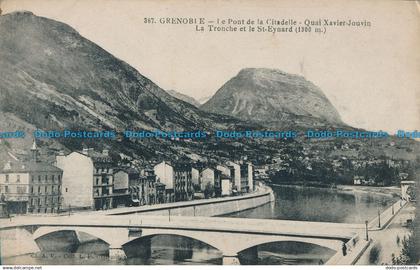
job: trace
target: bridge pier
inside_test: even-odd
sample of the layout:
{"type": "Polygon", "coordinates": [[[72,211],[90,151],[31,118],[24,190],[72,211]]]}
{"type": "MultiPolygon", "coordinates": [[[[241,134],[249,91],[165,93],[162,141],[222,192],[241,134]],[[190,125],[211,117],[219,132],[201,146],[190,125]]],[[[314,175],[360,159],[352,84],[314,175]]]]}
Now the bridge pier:
{"type": "Polygon", "coordinates": [[[258,262],[258,250],[257,246],[256,246],[249,248],[240,252],[240,255],[242,264],[247,265],[256,265],[258,262]]]}
{"type": "Polygon", "coordinates": [[[112,260],[121,260],[126,258],[126,255],[122,247],[123,246],[110,246],[109,249],[109,258],[112,260]]]}
{"type": "Polygon", "coordinates": [[[223,256],[222,264],[225,265],[240,265],[240,262],[238,256],[223,256]]]}

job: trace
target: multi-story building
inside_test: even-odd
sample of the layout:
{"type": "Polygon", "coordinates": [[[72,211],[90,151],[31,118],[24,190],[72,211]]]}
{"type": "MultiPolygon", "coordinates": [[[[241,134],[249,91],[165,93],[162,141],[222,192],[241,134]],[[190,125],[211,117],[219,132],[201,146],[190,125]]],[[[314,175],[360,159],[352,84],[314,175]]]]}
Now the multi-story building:
{"type": "Polygon", "coordinates": [[[221,195],[221,175],[222,175],[221,171],[210,167],[208,167],[201,171],[200,177],[201,179],[201,189],[204,193],[205,197],[215,197],[213,196],[220,197],[221,195]]]}
{"type": "Polygon", "coordinates": [[[165,161],[162,161],[162,162],[154,166],[154,172],[159,182],[165,185],[166,190],[165,191],[165,202],[171,202],[175,201],[174,188],[175,188],[174,183],[174,170],[171,164],[165,161]]]}
{"type": "Polygon", "coordinates": [[[221,196],[230,196],[232,193],[232,181],[230,176],[226,174],[222,173],[221,174],[221,196]]]}
{"type": "Polygon", "coordinates": [[[115,166],[106,149],[101,153],[96,152],[91,148],[84,148],[82,152],[73,152],[66,156],[62,154],[57,156],[56,165],[64,171],[63,178],[63,186],[64,208],[93,208],[97,210],[103,209],[107,209],[115,207],[128,196],[125,192],[118,192],[114,194],[114,170],[115,166]]]}
{"type": "Polygon", "coordinates": [[[130,196],[129,200],[126,205],[132,206],[136,206],[140,205],[141,190],[141,186],[142,180],[140,176],[140,172],[136,169],[134,168],[130,168],[127,170],[129,183],[128,184],[128,192],[130,196]]]}
{"type": "Polygon", "coordinates": [[[103,210],[113,208],[114,204],[114,197],[125,196],[119,193],[114,194],[114,169],[115,165],[112,160],[109,156],[107,150],[105,150],[101,153],[94,152],[93,149],[84,149],[84,154],[88,155],[92,159],[94,167],[93,176],[93,187],[94,209],[98,210],[103,209],[103,210]]]}
{"type": "Polygon", "coordinates": [[[242,193],[250,192],[252,191],[254,187],[253,182],[253,168],[251,163],[244,163],[240,164],[240,177],[241,181],[240,190],[242,193]]]}
{"type": "Polygon", "coordinates": [[[178,163],[173,167],[174,175],[174,189],[175,201],[181,201],[192,200],[194,192],[193,186],[192,183],[192,168],[191,164],[185,163],[178,163]]]}
{"type": "Polygon", "coordinates": [[[200,171],[196,168],[192,167],[191,170],[191,181],[194,189],[194,186],[200,186],[200,171]]]}
{"type": "Polygon", "coordinates": [[[242,180],[241,182],[241,172],[240,165],[236,163],[229,161],[227,164],[230,170],[230,176],[232,180],[232,191],[233,193],[237,192],[241,192],[242,188],[241,187],[242,180]]]}
{"type": "Polygon", "coordinates": [[[6,203],[8,213],[22,214],[29,213],[55,213],[60,210],[62,201],[61,192],[62,177],[63,171],[60,169],[47,163],[40,161],[38,157],[38,151],[35,141],[31,149],[31,156],[30,161],[10,160],[0,169],[0,192],[6,203]]]}
{"type": "Polygon", "coordinates": [[[157,196],[156,187],[157,180],[153,169],[144,169],[142,173],[143,178],[144,176],[143,191],[143,197],[146,205],[147,204],[155,204],[157,196]]]}
{"type": "Polygon", "coordinates": [[[232,182],[231,172],[231,168],[230,168],[227,166],[221,165],[217,165],[217,167],[216,167],[221,173],[221,196],[228,196],[232,195],[233,181],[232,182]]]}
{"type": "Polygon", "coordinates": [[[113,207],[125,206],[129,204],[129,201],[130,195],[128,191],[129,189],[129,177],[128,168],[119,168],[114,170],[114,180],[113,193],[114,197],[113,202],[113,207]]]}
{"type": "Polygon", "coordinates": [[[165,202],[165,184],[158,182],[157,177],[153,169],[145,169],[141,171],[143,172],[136,174],[138,175],[135,179],[134,177],[130,178],[129,188],[132,200],[132,204],[137,205],[143,205],[161,203],[165,202]]]}
{"type": "Polygon", "coordinates": [[[90,209],[94,207],[93,194],[93,179],[94,165],[92,159],[88,156],[82,153],[77,152],[73,152],[68,155],[64,155],[64,153],[60,153],[56,158],[56,166],[63,170],[62,187],[62,194],[63,198],[62,207],[64,209],[76,208],[77,209],[90,209]]]}

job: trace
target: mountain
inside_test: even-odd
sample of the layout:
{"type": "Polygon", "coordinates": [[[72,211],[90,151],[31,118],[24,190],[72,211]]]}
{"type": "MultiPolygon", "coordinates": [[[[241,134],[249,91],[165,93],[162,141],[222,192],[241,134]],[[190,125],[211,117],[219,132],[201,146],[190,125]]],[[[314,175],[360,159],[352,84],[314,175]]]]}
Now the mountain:
{"type": "MultiPolygon", "coordinates": [[[[0,130],[23,130],[28,135],[23,139],[0,141],[3,150],[25,155],[25,150],[29,149],[32,142],[32,133],[36,130],[61,130],[65,129],[80,130],[164,130],[186,131],[224,129],[241,129],[258,127],[228,116],[222,116],[202,111],[194,106],[172,96],[126,63],[118,59],[94,43],[83,37],[73,28],[61,22],[37,16],[30,12],[15,12],[0,16],[0,102],[0,130]]],[[[67,152],[81,149],[85,146],[100,149],[107,149],[119,156],[146,163],[161,159],[176,159],[202,151],[202,142],[194,142],[187,144],[163,139],[131,140],[120,137],[114,140],[44,139],[38,142],[44,157],[53,157],[56,152],[63,149],[67,152]]]]}
{"type": "MultiPolygon", "coordinates": [[[[94,43],[83,37],[74,29],[64,23],[37,16],[30,12],[15,12],[0,16],[0,98],[0,113],[3,117],[0,128],[7,130],[15,127],[29,132],[38,129],[63,129],[68,128],[81,130],[104,129],[190,130],[240,127],[244,124],[232,117],[222,117],[202,111],[190,104],[175,98],[126,63],[118,59],[94,43]]],[[[71,148],[80,148],[80,141],[70,145],[71,148]]],[[[145,152],[151,143],[141,148],[145,152]]],[[[151,148],[149,152],[153,153],[157,149],[151,148]]],[[[31,142],[28,137],[26,143],[31,142]]],[[[71,144],[65,140],[64,144],[71,144]]],[[[162,146],[160,151],[165,151],[162,146]]]]}
{"type": "Polygon", "coordinates": [[[202,112],[196,108],[171,96],[126,63],[116,58],[97,45],[81,36],[70,26],[53,20],[36,16],[29,12],[16,12],[0,16],[0,70],[2,74],[0,81],[0,110],[8,112],[12,112],[34,124],[41,126],[46,122],[51,122],[60,127],[68,127],[82,122],[85,127],[95,127],[99,125],[117,129],[131,127],[150,129],[156,128],[167,129],[197,129],[205,126],[202,117],[210,125],[217,124],[218,118],[202,112]]]}
{"type": "Polygon", "coordinates": [[[274,69],[256,68],[247,68],[242,70],[234,77],[222,86],[211,99],[201,106],[202,110],[233,116],[246,121],[258,122],[270,127],[280,128],[291,127],[312,127],[333,125],[343,125],[343,124],[337,111],[319,88],[301,76],[289,74],[279,70],[274,69]]]}
{"type": "Polygon", "coordinates": [[[178,92],[174,90],[168,90],[167,92],[174,97],[178,99],[188,103],[198,108],[198,107],[202,106],[201,105],[198,101],[193,98],[189,96],[178,92]]]}
{"type": "Polygon", "coordinates": [[[199,104],[201,105],[207,102],[212,96],[205,96],[207,97],[203,97],[199,99],[198,100],[199,104]]]}

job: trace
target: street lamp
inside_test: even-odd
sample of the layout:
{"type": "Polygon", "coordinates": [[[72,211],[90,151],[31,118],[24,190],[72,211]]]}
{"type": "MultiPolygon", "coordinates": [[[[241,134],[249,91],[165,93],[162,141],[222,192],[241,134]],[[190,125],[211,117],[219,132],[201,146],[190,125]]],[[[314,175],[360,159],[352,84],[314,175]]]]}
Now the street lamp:
{"type": "Polygon", "coordinates": [[[368,220],[365,220],[365,225],[366,237],[366,241],[370,240],[369,239],[368,230],[368,220]]]}
{"type": "Polygon", "coordinates": [[[381,223],[380,214],[380,210],[378,207],[378,228],[381,228],[381,223]]]}

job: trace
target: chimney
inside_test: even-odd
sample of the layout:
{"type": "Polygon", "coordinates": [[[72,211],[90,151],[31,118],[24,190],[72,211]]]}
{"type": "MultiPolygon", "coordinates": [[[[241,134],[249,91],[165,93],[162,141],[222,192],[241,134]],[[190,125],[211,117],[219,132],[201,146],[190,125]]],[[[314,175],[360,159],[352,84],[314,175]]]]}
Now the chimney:
{"type": "Polygon", "coordinates": [[[38,162],[38,156],[39,152],[37,146],[36,141],[34,138],[33,144],[30,150],[31,152],[31,161],[34,162],[38,162]]]}

